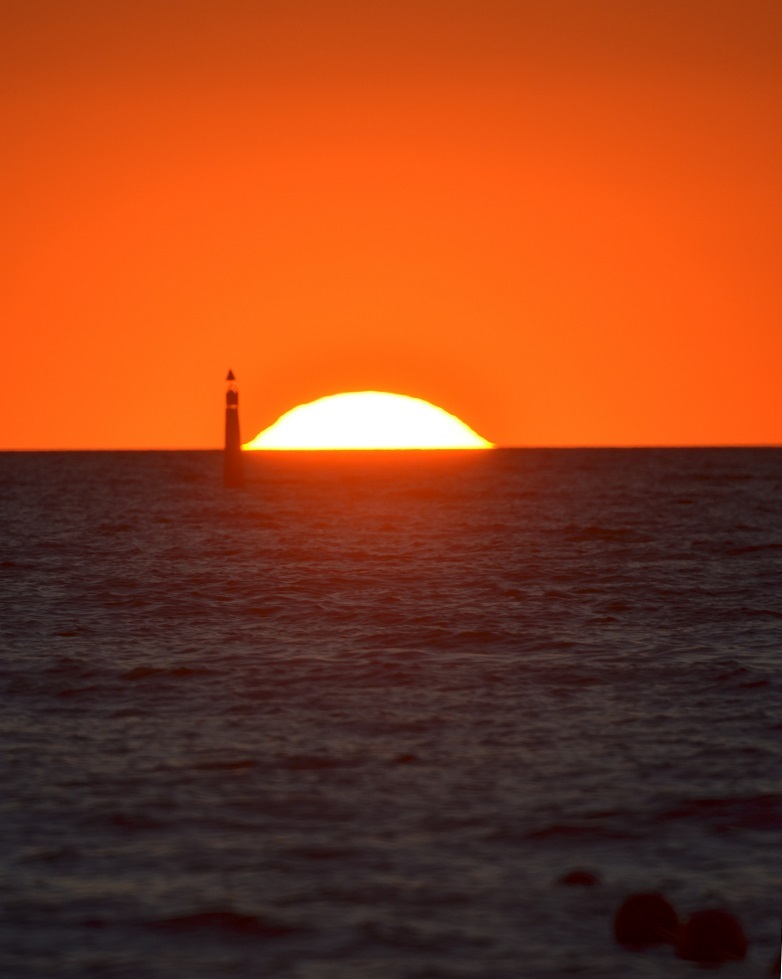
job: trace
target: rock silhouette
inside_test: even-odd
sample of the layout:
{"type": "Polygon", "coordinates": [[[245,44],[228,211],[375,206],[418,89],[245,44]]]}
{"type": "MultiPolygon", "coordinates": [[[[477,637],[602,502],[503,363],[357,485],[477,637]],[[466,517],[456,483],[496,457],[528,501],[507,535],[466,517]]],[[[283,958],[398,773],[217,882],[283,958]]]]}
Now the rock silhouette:
{"type": "Polygon", "coordinates": [[[617,911],[614,920],[614,934],[618,943],[631,948],[641,948],[659,944],[675,942],[679,922],[677,912],[664,896],[658,893],[641,893],[629,896],[617,911]]]}
{"type": "Polygon", "coordinates": [[[686,920],[680,929],[676,946],[676,953],[680,958],[704,964],[716,964],[743,959],[746,955],[748,944],[746,936],[737,918],[726,910],[714,909],[695,912],[686,920]]]}

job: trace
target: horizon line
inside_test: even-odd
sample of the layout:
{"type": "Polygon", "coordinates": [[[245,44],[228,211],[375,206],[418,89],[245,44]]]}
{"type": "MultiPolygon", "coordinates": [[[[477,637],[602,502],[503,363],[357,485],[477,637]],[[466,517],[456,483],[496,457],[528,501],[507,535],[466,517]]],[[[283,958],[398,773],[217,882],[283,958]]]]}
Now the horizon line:
{"type": "MultiPolygon", "coordinates": [[[[494,444],[487,448],[481,448],[481,452],[503,450],[586,450],[705,449],[782,448],[781,442],[724,442],[696,443],[590,443],[535,444],[494,444]]],[[[0,453],[85,452],[223,452],[224,448],[219,446],[164,447],[108,447],[21,447],[0,448],[0,453]]],[[[243,450],[243,455],[268,454],[279,456],[288,453],[308,454],[323,453],[364,453],[435,452],[440,453],[461,451],[475,454],[476,449],[442,448],[423,448],[393,449],[381,448],[359,449],[325,449],[265,449],[243,450]]]]}

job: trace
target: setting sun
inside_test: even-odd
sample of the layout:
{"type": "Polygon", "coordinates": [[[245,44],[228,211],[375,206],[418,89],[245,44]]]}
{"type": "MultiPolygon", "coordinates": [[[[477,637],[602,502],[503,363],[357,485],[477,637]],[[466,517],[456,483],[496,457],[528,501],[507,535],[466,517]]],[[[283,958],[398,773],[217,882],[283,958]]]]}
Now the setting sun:
{"type": "Polygon", "coordinates": [[[481,437],[457,417],[421,399],[396,394],[372,391],[335,394],[296,407],[282,415],[276,422],[243,447],[249,450],[398,449],[484,449],[492,447],[492,443],[481,437]]]}

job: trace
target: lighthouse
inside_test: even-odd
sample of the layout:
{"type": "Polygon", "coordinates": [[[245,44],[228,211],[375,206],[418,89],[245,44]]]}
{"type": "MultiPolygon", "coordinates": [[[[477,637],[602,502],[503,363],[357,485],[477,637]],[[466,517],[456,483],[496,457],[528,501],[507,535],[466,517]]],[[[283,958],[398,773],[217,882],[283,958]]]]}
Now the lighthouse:
{"type": "Polygon", "coordinates": [[[226,380],[228,384],[226,395],[225,422],[224,475],[224,487],[229,488],[236,488],[244,485],[244,479],[239,425],[238,406],[239,395],[233,371],[229,370],[226,380]]]}

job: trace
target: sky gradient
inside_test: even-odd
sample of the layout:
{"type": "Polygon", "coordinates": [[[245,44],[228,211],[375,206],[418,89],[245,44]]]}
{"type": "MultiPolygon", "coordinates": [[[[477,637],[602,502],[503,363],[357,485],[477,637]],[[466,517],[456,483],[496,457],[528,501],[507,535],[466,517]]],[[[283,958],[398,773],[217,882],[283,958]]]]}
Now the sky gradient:
{"type": "Polygon", "coordinates": [[[6,339],[0,412],[0,448],[207,448],[221,445],[224,374],[232,366],[241,392],[242,439],[248,440],[294,405],[341,391],[377,389],[421,397],[457,415],[484,437],[502,445],[782,444],[782,58],[782,4],[775,0],[580,0],[393,3],[381,11],[360,3],[143,0],[125,3],[4,0],[0,7],[1,146],[0,306],[6,339]]]}

